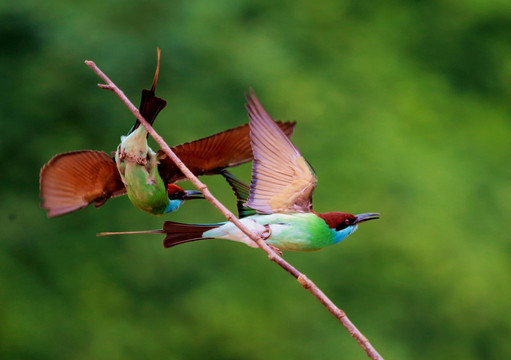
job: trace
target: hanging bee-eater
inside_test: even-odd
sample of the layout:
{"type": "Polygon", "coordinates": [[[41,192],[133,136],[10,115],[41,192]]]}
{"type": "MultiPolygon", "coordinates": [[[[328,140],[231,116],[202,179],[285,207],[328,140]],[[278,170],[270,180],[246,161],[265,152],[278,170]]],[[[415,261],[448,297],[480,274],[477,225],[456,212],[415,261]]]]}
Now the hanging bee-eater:
{"type": "MultiPolygon", "coordinates": [[[[171,193],[165,185],[158,171],[158,161],[156,153],[150,148],[147,141],[148,135],[147,130],[137,121],[127,136],[123,136],[115,154],[115,160],[121,179],[125,186],[130,201],[137,207],[149,213],[157,215],[172,212],[179,208],[185,199],[200,198],[201,193],[196,191],[184,191],[177,187],[171,193]],[[179,197],[174,197],[174,193],[179,197]]],[[[155,89],[159,73],[160,53],[158,48],[158,61],[151,91],[143,90],[141,104],[141,112],[147,114],[152,124],[156,116],[166,105],[166,101],[155,96],[155,89]]]]}
{"type": "MultiPolygon", "coordinates": [[[[247,96],[251,142],[254,156],[250,189],[245,206],[257,213],[242,218],[241,222],[248,228],[263,235],[269,245],[280,250],[313,251],[338,243],[357,230],[359,224],[366,221],[379,218],[378,213],[369,213],[354,215],[342,212],[315,213],[312,208],[312,195],[317,183],[316,177],[311,167],[288,138],[274,122],[252,92],[247,96]]],[[[214,238],[231,240],[244,243],[252,247],[258,246],[231,222],[215,224],[185,224],[166,221],[162,230],[152,230],[144,233],[165,233],[164,247],[169,247],[188,242],[214,238]]],[[[238,193],[238,198],[243,197],[243,189],[238,193]]]]}
{"type": "MultiPolygon", "coordinates": [[[[85,207],[92,203],[97,207],[101,206],[110,198],[126,194],[135,206],[151,214],[160,215],[177,210],[185,200],[203,198],[199,191],[186,191],[173,183],[187,179],[174,163],[161,150],[156,154],[147,144],[147,130],[137,121],[127,136],[123,136],[113,159],[103,151],[84,150],[55,155],[40,171],[40,193],[43,200],[42,206],[50,217],[65,214],[85,207]]],[[[249,125],[241,126],[204,138],[171,148],[176,154],[189,168],[196,175],[216,174],[226,167],[239,165],[253,159],[250,146],[249,125]]],[[[139,109],[143,117],[152,124],[158,114],[166,105],[166,101],[154,95],[159,71],[159,50],[158,63],[151,90],[143,90],[139,109]]],[[[278,124],[290,137],[294,128],[295,122],[279,122],[278,124]]]]}

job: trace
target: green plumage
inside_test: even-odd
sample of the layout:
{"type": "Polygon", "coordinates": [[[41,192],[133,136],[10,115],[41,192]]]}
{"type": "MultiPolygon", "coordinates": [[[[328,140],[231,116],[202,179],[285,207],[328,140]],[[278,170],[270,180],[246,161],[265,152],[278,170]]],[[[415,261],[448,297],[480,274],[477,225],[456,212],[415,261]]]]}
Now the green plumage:
{"type": "MultiPolygon", "coordinates": [[[[263,226],[270,230],[270,236],[265,240],[268,244],[285,251],[314,251],[336,243],[355,231],[356,227],[347,229],[342,235],[336,233],[333,229],[329,228],[325,221],[313,213],[297,213],[293,214],[254,215],[241,219],[241,222],[250,229],[259,233],[264,233],[265,229],[263,226]]],[[[245,235],[231,222],[227,222],[221,226],[207,231],[202,234],[202,238],[216,238],[225,239],[242,242],[253,247],[257,247],[257,245],[245,235]]]]}
{"type": "Polygon", "coordinates": [[[165,185],[161,177],[158,172],[158,161],[155,154],[147,143],[147,132],[144,127],[140,126],[128,136],[123,137],[115,156],[116,163],[122,180],[126,187],[128,197],[133,204],[142,210],[156,215],[165,213],[169,204],[169,200],[165,185]]]}

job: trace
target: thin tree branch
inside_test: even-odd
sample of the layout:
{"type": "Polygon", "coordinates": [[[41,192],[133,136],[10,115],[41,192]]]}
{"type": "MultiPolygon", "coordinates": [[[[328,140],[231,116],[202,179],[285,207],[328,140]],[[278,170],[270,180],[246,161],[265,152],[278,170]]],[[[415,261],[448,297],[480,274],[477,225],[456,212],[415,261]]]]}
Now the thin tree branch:
{"type": "Polygon", "coordinates": [[[373,347],[368,340],[355,326],[348,318],[344,311],[340,309],[310,280],[276,253],[271,247],[267,245],[261,235],[251,232],[240,222],[238,218],[213,196],[205,184],[200,181],[173,152],[163,139],[142,116],[139,111],[124,94],[96,65],[93,61],[86,60],[85,63],[104,80],[106,84],[97,84],[100,88],[113,91],[131,111],[168,156],[173,160],[181,171],[191,182],[197,189],[201,191],[206,199],[211,203],[225,216],[227,220],[233,223],[244,233],[258,245],[262,250],[266,252],[270,260],[276,263],[289,273],[308,291],[319,300],[330,313],[338,319],[364,350],[369,358],[374,359],[383,359],[373,347]]]}

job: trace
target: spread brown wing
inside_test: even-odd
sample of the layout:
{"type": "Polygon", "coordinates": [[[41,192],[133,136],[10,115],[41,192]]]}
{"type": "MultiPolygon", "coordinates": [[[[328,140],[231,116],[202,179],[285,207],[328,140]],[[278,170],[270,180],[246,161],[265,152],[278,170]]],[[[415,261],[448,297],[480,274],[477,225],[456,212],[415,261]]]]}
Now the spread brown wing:
{"type": "MultiPolygon", "coordinates": [[[[211,136],[173,147],[172,149],[176,154],[196,176],[219,173],[221,169],[238,165],[253,160],[252,149],[250,143],[250,134],[249,123],[241,126],[221,132],[211,136]]],[[[186,180],[186,178],[177,167],[173,161],[166,156],[161,149],[158,153],[158,157],[160,161],[159,168],[159,172],[165,183],[174,183],[180,181],[186,180]]],[[[296,122],[275,122],[289,138],[292,135],[296,122]]]]}
{"type": "Polygon", "coordinates": [[[115,162],[104,152],[88,150],[83,150],[55,155],[40,171],[40,196],[43,200],[41,206],[46,210],[49,217],[61,215],[83,208],[92,203],[97,207],[103,205],[109,198],[117,196],[124,195],[126,191],[118,172],[115,162]]]}
{"type": "Polygon", "coordinates": [[[250,96],[246,96],[248,102],[246,106],[250,119],[251,138],[254,157],[252,169],[252,176],[249,199],[245,204],[259,213],[308,212],[312,211],[312,195],[316,186],[317,180],[313,171],[297,149],[283,132],[277,126],[258,100],[253,91],[250,91],[250,96]]]}

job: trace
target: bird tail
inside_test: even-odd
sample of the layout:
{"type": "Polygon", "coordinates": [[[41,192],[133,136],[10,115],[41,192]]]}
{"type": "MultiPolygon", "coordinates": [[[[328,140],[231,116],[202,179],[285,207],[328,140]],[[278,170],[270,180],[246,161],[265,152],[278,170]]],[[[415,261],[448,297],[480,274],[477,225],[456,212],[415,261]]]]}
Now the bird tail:
{"type": "Polygon", "coordinates": [[[255,215],[256,211],[243,205],[248,200],[250,188],[249,185],[244,182],[236,177],[231,173],[225,169],[224,169],[219,172],[226,180],[231,187],[237,199],[237,203],[238,215],[240,219],[251,215],[255,215]]]}
{"type": "Polygon", "coordinates": [[[165,221],[163,226],[163,230],[166,235],[165,239],[163,241],[163,246],[166,248],[172,247],[181,244],[189,242],[201,240],[208,239],[207,237],[202,237],[203,233],[207,231],[222,225],[223,224],[186,224],[169,221],[165,221]]]}
{"type": "Polygon", "coordinates": [[[99,237],[102,236],[121,235],[126,235],[145,234],[160,234],[164,233],[164,230],[160,229],[158,230],[153,230],[133,231],[113,232],[104,232],[98,233],[95,235],[99,237]]]}
{"type": "MultiPolygon", "coordinates": [[[[160,49],[157,49],[157,65],[155,73],[151,90],[143,89],[142,91],[141,102],[139,107],[139,111],[146,121],[152,125],[154,122],[158,114],[162,109],[166,107],[167,103],[164,99],[155,96],[155,90],[159,74],[160,60],[160,49]]],[[[134,131],[141,125],[137,118],[135,123],[128,133],[128,135],[134,131]]]]}
{"type": "Polygon", "coordinates": [[[163,229],[155,230],[134,231],[114,232],[106,232],[98,233],[97,236],[123,235],[146,234],[167,234],[163,242],[163,246],[167,248],[188,242],[209,239],[208,237],[204,237],[202,236],[204,232],[222,225],[222,223],[216,224],[186,224],[169,221],[165,221],[163,225],[163,229]]]}

